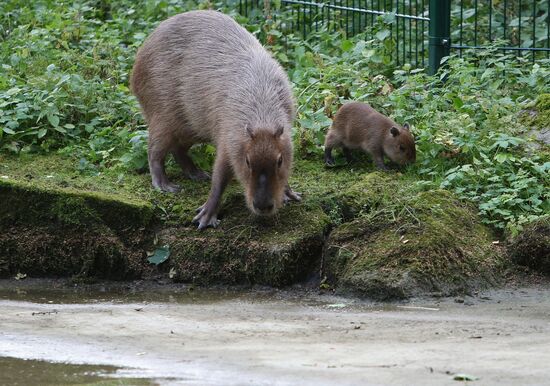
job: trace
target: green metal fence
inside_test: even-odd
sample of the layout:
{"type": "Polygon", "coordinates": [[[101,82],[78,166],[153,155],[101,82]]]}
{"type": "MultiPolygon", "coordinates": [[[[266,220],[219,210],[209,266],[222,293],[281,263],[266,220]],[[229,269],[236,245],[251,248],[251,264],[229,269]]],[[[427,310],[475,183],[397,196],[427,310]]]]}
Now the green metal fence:
{"type": "MultiPolygon", "coordinates": [[[[506,52],[529,58],[532,62],[550,57],[550,0],[332,0],[326,1],[280,0],[280,11],[290,15],[290,23],[287,29],[305,36],[320,29],[339,30],[347,36],[365,32],[365,38],[370,39],[377,33],[390,39],[393,59],[396,65],[408,63],[416,67],[425,67],[427,62],[429,72],[435,74],[442,58],[452,51],[457,51],[462,55],[465,51],[485,49],[490,46],[506,52]]],[[[269,0],[239,0],[240,13],[247,16],[274,7],[269,0]]]]}

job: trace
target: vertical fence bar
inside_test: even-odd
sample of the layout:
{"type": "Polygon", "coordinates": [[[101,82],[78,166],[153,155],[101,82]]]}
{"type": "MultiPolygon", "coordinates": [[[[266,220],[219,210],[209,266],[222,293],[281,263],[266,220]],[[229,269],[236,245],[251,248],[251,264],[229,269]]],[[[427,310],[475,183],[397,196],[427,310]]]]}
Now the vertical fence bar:
{"type": "Polygon", "coordinates": [[[475,0],[475,4],[474,9],[475,12],[474,17],[474,46],[477,46],[477,42],[478,24],[478,0],[475,0]]]}
{"type": "MultiPolygon", "coordinates": [[[[403,55],[403,64],[405,64],[406,60],[406,20],[405,18],[401,18],[403,19],[402,32],[402,39],[403,45],[402,43],[403,55]]],[[[403,0],[403,2],[402,7],[403,5],[402,13],[406,13],[406,9],[405,0],[403,0]]]]}
{"type": "MultiPolygon", "coordinates": [[[[507,33],[507,0],[504,0],[504,7],[503,24],[504,24],[503,29],[504,33],[503,37],[504,41],[506,41],[507,33]]],[[[503,50],[504,54],[506,54],[506,50],[503,50]]],[[[505,44],[508,45],[507,41],[505,44]]]]}
{"type": "MultiPolygon", "coordinates": [[[[523,1],[519,0],[518,15],[519,20],[518,27],[518,47],[521,47],[521,38],[522,20],[522,2],[523,1]]],[[[516,53],[521,54],[521,52],[519,49],[516,53]]]]}
{"type": "Polygon", "coordinates": [[[493,27],[493,0],[489,0],[489,42],[493,41],[492,40],[491,34],[493,27]]]}
{"type": "MultiPolygon", "coordinates": [[[[536,14],[536,0],[533,0],[532,19],[533,26],[532,27],[532,48],[536,48],[536,39],[535,41],[536,35],[536,28],[535,30],[536,24],[536,20],[535,22],[536,14]]],[[[535,60],[535,55],[536,51],[532,49],[532,61],[534,64],[535,60]]],[[[550,15],[547,15],[547,18],[550,17],[550,15]]]]}
{"type": "MultiPolygon", "coordinates": [[[[413,64],[412,63],[412,19],[409,19],[409,63],[413,64]]],[[[412,15],[412,0],[409,0],[409,15],[412,15]]]]}
{"type": "MultiPolygon", "coordinates": [[[[399,24],[400,20],[398,17],[396,20],[396,64],[399,65],[399,24]]],[[[398,15],[399,11],[399,0],[396,0],[396,12],[398,15]]]]}
{"type": "MultiPolygon", "coordinates": [[[[547,19],[546,17],[547,25],[547,48],[550,48],[550,1],[548,1],[547,4],[547,19]]],[[[547,51],[547,58],[550,58],[550,51],[547,51]]]]}
{"type": "MultiPolygon", "coordinates": [[[[463,25],[464,21],[463,14],[464,4],[464,0],[461,0],[460,9],[460,46],[464,45],[463,44],[463,29],[464,29],[463,25]]],[[[462,49],[459,50],[460,56],[461,58],[462,56],[462,49]]]]}
{"type": "MultiPolygon", "coordinates": [[[[423,18],[421,25],[422,25],[422,67],[425,67],[425,30],[426,32],[425,26],[425,22],[423,18]]],[[[422,9],[422,15],[424,15],[425,9],[425,0],[422,0],[422,5],[421,3],[422,9]]]]}
{"type": "MultiPolygon", "coordinates": [[[[415,66],[418,66],[418,28],[418,20],[415,20],[415,66]]],[[[415,15],[418,16],[418,0],[415,0],[415,15]]]]}
{"type": "MultiPolygon", "coordinates": [[[[393,39],[393,25],[394,24],[390,25],[390,39],[393,39]]],[[[384,12],[387,12],[387,0],[385,0],[383,1],[384,5],[384,12]]],[[[393,53],[390,49],[390,61],[393,61],[393,53]]],[[[392,0],[390,0],[390,7],[391,7],[390,11],[393,9],[392,0]]],[[[386,51],[385,47],[384,50],[385,51],[386,51]]]]}
{"type": "Polygon", "coordinates": [[[429,5],[429,69],[428,73],[433,76],[437,71],[440,65],[442,58],[449,55],[450,49],[450,0],[430,0],[429,5]]]}

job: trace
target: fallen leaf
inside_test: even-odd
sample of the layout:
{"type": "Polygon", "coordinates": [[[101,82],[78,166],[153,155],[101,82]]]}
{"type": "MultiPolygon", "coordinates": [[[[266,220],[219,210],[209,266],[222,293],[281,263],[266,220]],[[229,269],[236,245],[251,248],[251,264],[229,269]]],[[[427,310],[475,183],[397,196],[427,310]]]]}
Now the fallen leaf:
{"type": "Polygon", "coordinates": [[[148,262],[153,264],[158,265],[164,262],[169,258],[170,254],[169,246],[166,245],[164,246],[156,249],[153,255],[148,258],[148,262]]]}
{"type": "Polygon", "coordinates": [[[22,280],[26,278],[27,276],[27,274],[21,273],[17,273],[17,274],[14,278],[17,280],[22,280]]]}
{"type": "Polygon", "coordinates": [[[325,307],[329,308],[342,308],[346,307],[346,304],[340,303],[336,304],[330,304],[325,307]]]}
{"type": "Polygon", "coordinates": [[[175,268],[173,267],[172,267],[169,272],[169,278],[172,279],[176,276],[177,272],[175,268]]]}
{"type": "Polygon", "coordinates": [[[465,374],[455,374],[453,378],[453,380],[460,381],[474,381],[479,379],[480,378],[471,375],[465,374]]]}

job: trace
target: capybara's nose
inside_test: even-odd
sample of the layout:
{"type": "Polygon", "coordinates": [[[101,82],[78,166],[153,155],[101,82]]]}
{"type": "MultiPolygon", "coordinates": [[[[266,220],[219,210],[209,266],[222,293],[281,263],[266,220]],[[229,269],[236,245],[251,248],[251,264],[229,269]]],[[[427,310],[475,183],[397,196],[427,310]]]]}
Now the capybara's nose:
{"type": "Polygon", "coordinates": [[[273,202],[261,202],[253,201],[254,208],[259,212],[263,213],[267,213],[271,212],[274,208],[274,206],[273,202]]]}

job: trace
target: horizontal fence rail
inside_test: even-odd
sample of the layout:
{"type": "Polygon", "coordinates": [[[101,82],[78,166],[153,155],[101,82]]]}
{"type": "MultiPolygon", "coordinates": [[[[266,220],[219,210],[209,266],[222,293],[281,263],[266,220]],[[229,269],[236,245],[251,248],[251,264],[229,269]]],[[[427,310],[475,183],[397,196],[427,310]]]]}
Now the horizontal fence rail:
{"type": "MultiPolygon", "coordinates": [[[[425,67],[429,63],[429,72],[434,73],[439,66],[441,58],[454,51],[462,55],[468,50],[480,50],[492,48],[527,58],[534,62],[538,60],[550,58],[550,0],[331,0],[327,1],[281,0],[279,12],[286,12],[290,17],[289,31],[305,35],[324,29],[342,32],[346,37],[363,33],[366,39],[381,38],[388,39],[392,54],[392,60],[396,65],[409,64],[416,67],[425,67]]],[[[261,13],[272,4],[269,0],[239,0],[239,12],[246,16],[261,13]]]]}

